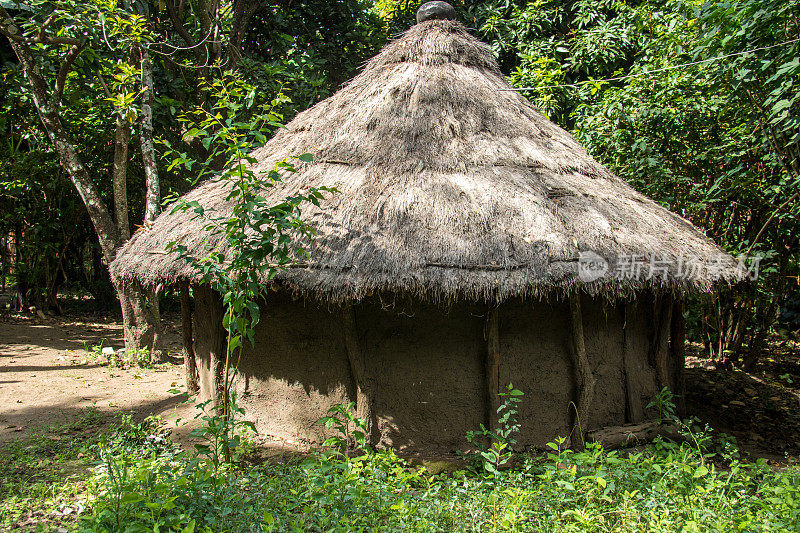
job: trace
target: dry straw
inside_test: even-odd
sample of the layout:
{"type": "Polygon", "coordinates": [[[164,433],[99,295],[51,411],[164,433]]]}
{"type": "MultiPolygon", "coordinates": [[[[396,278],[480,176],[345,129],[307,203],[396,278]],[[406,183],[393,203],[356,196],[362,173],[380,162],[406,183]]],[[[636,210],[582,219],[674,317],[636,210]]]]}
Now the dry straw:
{"type": "MultiPolygon", "coordinates": [[[[276,280],[292,291],[334,302],[353,301],[377,292],[407,293],[432,301],[463,299],[498,301],[514,296],[541,296],[575,290],[610,296],[629,295],[638,289],[706,291],[719,281],[730,282],[739,279],[735,261],[687,221],[649,200],[590,157],[571,135],[547,119],[522,96],[510,90],[488,47],[471,36],[459,22],[436,20],[419,23],[373,58],[359,75],[332,96],[300,114],[255,154],[263,171],[287,156],[312,152],[314,163],[304,164],[283,183],[265,193],[276,203],[292,193],[313,186],[334,186],[341,192],[304,214],[319,234],[309,247],[311,258],[281,273],[276,280]],[[578,254],[588,249],[610,259],[627,255],[685,257],[718,267],[692,279],[679,276],[673,267],[667,277],[619,279],[609,275],[587,285],[578,279],[578,254]]],[[[155,285],[194,277],[192,267],[163,250],[176,238],[200,255],[204,251],[210,236],[192,213],[162,214],[150,228],[137,231],[110,267],[115,280],[155,285]]],[[[226,214],[225,185],[209,181],[186,196],[226,214]]]]}

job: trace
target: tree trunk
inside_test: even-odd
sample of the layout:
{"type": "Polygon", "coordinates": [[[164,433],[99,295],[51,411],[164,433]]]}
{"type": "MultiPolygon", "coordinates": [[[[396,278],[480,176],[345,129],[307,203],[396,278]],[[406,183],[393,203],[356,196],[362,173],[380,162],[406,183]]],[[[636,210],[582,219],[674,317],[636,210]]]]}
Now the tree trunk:
{"type": "Polygon", "coordinates": [[[130,133],[130,125],[123,112],[118,112],[116,118],[115,145],[112,178],[115,220],[121,239],[128,239],[130,235],[127,195],[127,179],[128,149],[130,133]]]}
{"type": "Polygon", "coordinates": [[[80,196],[87,210],[98,237],[106,262],[110,263],[113,259],[116,250],[120,244],[119,232],[107,208],[95,186],[75,147],[69,139],[58,114],[56,102],[52,102],[48,97],[47,86],[38,73],[39,69],[31,52],[24,43],[9,39],[11,45],[19,59],[31,88],[31,92],[36,109],[45,130],[53,143],[61,165],[66,171],[80,196]]]}
{"type": "Polygon", "coordinates": [[[192,312],[189,285],[187,281],[180,281],[180,295],[183,355],[184,359],[186,385],[188,393],[193,393],[199,391],[198,375],[194,347],[192,323],[192,312]]]}
{"type": "Polygon", "coordinates": [[[18,222],[14,228],[15,267],[15,291],[12,300],[12,310],[17,311],[25,311],[27,307],[27,297],[28,285],[25,277],[20,271],[20,266],[22,261],[21,254],[21,245],[22,231],[18,222]]]}
{"type": "Polygon", "coordinates": [[[142,287],[135,283],[114,284],[121,304],[123,317],[123,326],[125,345],[127,351],[141,350],[147,348],[150,354],[154,352],[160,352],[161,340],[161,333],[157,316],[147,301],[146,292],[142,287]]]}
{"type": "MultiPolygon", "coordinates": [[[[4,8],[0,7],[0,31],[6,36],[19,61],[31,90],[31,95],[41,122],[55,148],[61,166],[69,176],[84,204],[97,235],[106,264],[110,264],[123,240],[119,230],[64,127],[58,111],[62,90],[72,63],[81,50],[82,46],[74,45],[61,66],[53,95],[41,74],[42,70],[38,65],[28,42],[20,38],[22,33],[4,8]]],[[[155,316],[143,299],[142,290],[132,286],[116,287],[121,302],[127,350],[135,350],[147,346],[153,351],[159,348],[159,327],[153,321],[155,316]]]]}
{"type": "MultiPolygon", "coordinates": [[[[149,227],[160,213],[160,183],[157,169],[153,137],[153,119],[152,108],[154,101],[154,86],[152,60],[146,48],[142,47],[139,49],[141,60],[141,77],[142,99],[140,127],[140,145],[146,185],[144,226],[149,227]]],[[[148,288],[145,296],[149,307],[152,311],[153,317],[156,323],[160,323],[159,301],[157,291],[148,288]]],[[[165,358],[164,351],[155,348],[151,353],[151,361],[156,362],[163,362],[165,358]]]]}
{"type": "Polygon", "coordinates": [[[60,255],[56,260],[52,262],[48,260],[45,261],[45,278],[46,284],[42,310],[48,314],[62,315],[63,312],[58,301],[57,294],[58,293],[60,265],[61,260],[60,255]]]}
{"type": "Polygon", "coordinates": [[[160,184],[157,167],[153,139],[153,117],[152,108],[154,100],[154,87],[152,62],[149,53],[146,48],[141,48],[141,77],[142,99],[140,127],[141,152],[146,184],[146,196],[144,221],[146,226],[153,222],[160,212],[160,184]]]}

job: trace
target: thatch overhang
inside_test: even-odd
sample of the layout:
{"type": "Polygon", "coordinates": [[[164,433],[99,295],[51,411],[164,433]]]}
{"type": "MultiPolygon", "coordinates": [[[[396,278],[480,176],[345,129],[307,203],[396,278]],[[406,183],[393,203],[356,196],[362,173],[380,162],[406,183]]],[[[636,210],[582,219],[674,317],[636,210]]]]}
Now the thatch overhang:
{"type": "MultiPolygon", "coordinates": [[[[368,62],[363,71],[334,95],[301,113],[255,154],[263,172],[285,157],[310,152],[316,157],[265,194],[276,203],[292,193],[314,186],[336,187],[340,192],[305,214],[319,234],[309,248],[311,258],[284,271],[274,281],[295,292],[335,302],[356,301],[371,293],[409,293],[427,300],[469,299],[499,301],[515,296],[541,296],[575,290],[618,297],[643,289],[662,291],[709,291],[717,282],[730,283],[743,278],[736,261],[685,220],[642,195],[590,157],[570,134],[547,119],[525,98],[510,89],[488,47],[471,36],[459,22],[431,20],[417,24],[368,62]],[[608,260],[608,272],[588,282],[580,273],[581,258],[590,253],[608,260]],[[645,265],[639,272],[625,265],[633,258],[645,265]]],[[[111,265],[112,276],[118,281],[157,285],[196,277],[191,266],[163,250],[175,239],[202,255],[210,237],[193,213],[164,213],[148,228],[137,231],[111,265]]],[[[225,184],[209,181],[185,196],[221,213],[228,212],[225,184]]]]}

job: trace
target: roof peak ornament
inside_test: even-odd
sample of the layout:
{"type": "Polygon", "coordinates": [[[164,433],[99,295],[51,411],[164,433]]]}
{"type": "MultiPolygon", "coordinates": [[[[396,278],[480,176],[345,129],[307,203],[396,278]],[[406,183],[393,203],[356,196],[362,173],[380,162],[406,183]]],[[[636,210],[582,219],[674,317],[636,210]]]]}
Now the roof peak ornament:
{"type": "Polygon", "coordinates": [[[430,20],[456,20],[456,12],[452,5],[443,1],[430,1],[421,5],[417,11],[416,17],[417,23],[419,23],[430,20]]]}

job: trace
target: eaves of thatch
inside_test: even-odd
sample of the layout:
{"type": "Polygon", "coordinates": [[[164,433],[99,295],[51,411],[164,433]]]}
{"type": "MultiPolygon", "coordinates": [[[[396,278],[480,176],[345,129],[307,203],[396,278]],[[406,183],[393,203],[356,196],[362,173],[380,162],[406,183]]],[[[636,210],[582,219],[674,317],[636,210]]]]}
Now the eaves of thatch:
{"type": "MultiPolygon", "coordinates": [[[[416,25],[373,58],[360,73],[337,93],[300,114],[255,154],[263,171],[270,170],[275,161],[310,151],[316,158],[265,194],[276,203],[292,193],[314,186],[335,187],[339,192],[305,214],[319,235],[309,247],[310,258],[278,275],[275,281],[296,292],[335,302],[355,301],[371,293],[409,293],[428,300],[472,299],[498,301],[514,296],[541,296],[578,289],[588,293],[620,297],[644,288],[660,291],[708,291],[718,282],[729,283],[742,278],[735,261],[687,221],[654,203],[591,158],[571,135],[544,117],[532,104],[509,87],[487,46],[473,38],[460,23],[435,19],[416,25]],[[587,250],[610,260],[609,274],[587,284],[578,277],[578,257],[587,250]],[[651,277],[644,272],[614,275],[615,267],[631,257],[670,259],[670,266],[651,277]],[[698,266],[690,277],[680,273],[678,260],[698,266]]],[[[120,251],[110,270],[117,281],[157,285],[195,277],[191,266],[163,250],[175,239],[202,255],[210,237],[192,213],[162,214],[150,228],[139,230],[120,251]]],[[[225,214],[227,192],[223,183],[209,181],[186,196],[225,214]]]]}

